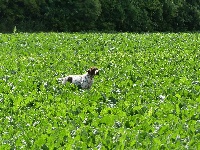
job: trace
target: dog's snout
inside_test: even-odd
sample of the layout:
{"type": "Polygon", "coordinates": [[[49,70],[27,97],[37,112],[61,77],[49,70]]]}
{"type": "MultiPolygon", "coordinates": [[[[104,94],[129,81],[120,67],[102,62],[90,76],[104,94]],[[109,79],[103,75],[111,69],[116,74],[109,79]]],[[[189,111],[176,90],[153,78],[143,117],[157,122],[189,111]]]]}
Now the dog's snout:
{"type": "Polygon", "coordinates": [[[95,75],[99,75],[99,70],[96,70],[95,73],[95,75]]]}

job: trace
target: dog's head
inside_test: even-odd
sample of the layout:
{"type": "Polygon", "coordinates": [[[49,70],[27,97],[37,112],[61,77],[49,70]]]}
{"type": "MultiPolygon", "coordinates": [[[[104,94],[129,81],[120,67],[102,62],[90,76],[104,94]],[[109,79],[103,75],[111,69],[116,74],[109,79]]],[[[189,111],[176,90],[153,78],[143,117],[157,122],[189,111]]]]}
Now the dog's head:
{"type": "Polygon", "coordinates": [[[98,68],[94,67],[91,67],[88,71],[87,70],[88,74],[92,76],[99,75],[99,71],[98,68]]]}

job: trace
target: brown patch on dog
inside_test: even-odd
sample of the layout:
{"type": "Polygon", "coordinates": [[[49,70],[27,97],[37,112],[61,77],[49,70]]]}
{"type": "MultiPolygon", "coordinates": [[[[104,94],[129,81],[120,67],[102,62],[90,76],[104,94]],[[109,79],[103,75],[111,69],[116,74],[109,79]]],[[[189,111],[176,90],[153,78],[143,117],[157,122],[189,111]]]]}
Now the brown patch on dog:
{"type": "Polygon", "coordinates": [[[71,83],[72,83],[72,77],[68,77],[67,81],[71,83]]]}
{"type": "Polygon", "coordinates": [[[99,75],[99,72],[96,73],[96,71],[99,69],[96,67],[92,67],[87,71],[89,75],[94,76],[95,75],[99,75]]]}

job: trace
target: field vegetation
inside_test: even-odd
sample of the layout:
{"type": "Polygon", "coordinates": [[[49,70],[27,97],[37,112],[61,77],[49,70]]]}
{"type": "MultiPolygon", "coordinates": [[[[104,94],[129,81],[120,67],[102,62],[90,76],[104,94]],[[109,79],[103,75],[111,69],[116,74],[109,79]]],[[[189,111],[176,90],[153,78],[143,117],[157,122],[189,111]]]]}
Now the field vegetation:
{"type": "Polygon", "coordinates": [[[105,33],[17,33],[13,34],[0,34],[0,142],[0,149],[108,149],[200,149],[200,59],[200,41],[198,33],[146,33],[142,34],[124,33],[109,34],[105,33]],[[68,83],[65,85],[58,84],[57,79],[68,74],[81,74],[92,66],[97,66],[100,70],[100,75],[95,77],[95,82],[90,90],[79,90],[75,86],[68,83]]]}

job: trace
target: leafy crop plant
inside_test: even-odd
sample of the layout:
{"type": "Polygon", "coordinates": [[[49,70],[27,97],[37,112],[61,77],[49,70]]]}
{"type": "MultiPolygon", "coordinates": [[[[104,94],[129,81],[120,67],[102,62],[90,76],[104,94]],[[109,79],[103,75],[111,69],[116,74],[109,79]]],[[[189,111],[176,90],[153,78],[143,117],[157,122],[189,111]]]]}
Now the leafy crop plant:
{"type": "Polygon", "coordinates": [[[146,33],[142,34],[124,33],[109,34],[105,33],[17,33],[13,34],[0,34],[0,142],[0,149],[100,149],[200,149],[200,78],[200,46],[199,33],[146,33]],[[91,66],[96,66],[101,69],[100,74],[95,80],[95,82],[90,90],[79,90],[71,84],[61,85],[57,83],[57,79],[62,76],[70,74],[80,74],[91,66]]]}

